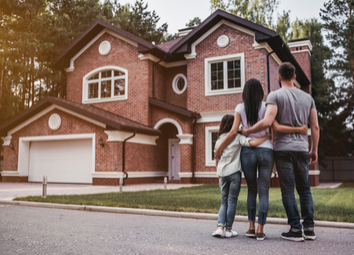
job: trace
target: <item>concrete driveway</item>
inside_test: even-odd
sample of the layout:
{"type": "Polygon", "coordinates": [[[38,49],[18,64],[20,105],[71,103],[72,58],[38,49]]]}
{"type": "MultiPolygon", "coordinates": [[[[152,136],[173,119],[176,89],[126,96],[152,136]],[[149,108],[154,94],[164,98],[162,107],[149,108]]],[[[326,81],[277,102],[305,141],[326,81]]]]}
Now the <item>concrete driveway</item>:
{"type": "MultiPolygon", "coordinates": [[[[94,186],[90,185],[70,184],[51,184],[49,183],[47,187],[47,195],[60,195],[83,194],[107,193],[114,192],[119,192],[119,186],[94,186]]],[[[42,183],[6,183],[0,182],[0,200],[11,200],[16,197],[37,196],[42,196],[42,183]]],[[[131,185],[123,186],[123,192],[130,191],[153,190],[164,189],[164,183],[150,184],[131,185]]],[[[183,187],[188,187],[195,186],[197,185],[185,184],[167,184],[167,189],[177,189],[183,187]]]]}

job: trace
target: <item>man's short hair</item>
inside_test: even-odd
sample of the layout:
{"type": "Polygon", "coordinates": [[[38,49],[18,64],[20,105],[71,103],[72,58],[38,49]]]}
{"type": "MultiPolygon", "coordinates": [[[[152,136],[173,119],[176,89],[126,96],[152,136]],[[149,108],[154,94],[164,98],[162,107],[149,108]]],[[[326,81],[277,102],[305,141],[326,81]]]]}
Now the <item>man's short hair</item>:
{"type": "Polygon", "coordinates": [[[289,62],[284,62],[279,66],[278,73],[281,77],[282,80],[287,81],[291,81],[293,78],[295,74],[295,67],[289,62]]]}

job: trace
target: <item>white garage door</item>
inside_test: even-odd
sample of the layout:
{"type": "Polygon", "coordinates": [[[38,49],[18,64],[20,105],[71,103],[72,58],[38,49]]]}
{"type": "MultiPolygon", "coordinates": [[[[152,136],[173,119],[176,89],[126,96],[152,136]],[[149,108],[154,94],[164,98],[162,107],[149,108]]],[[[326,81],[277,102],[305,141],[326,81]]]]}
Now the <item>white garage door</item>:
{"type": "Polygon", "coordinates": [[[67,140],[45,141],[41,141],[31,142],[30,148],[29,177],[29,182],[42,182],[44,174],[48,176],[48,182],[65,183],[92,183],[92,139],[81,139],[79,140],[67,140]]]}

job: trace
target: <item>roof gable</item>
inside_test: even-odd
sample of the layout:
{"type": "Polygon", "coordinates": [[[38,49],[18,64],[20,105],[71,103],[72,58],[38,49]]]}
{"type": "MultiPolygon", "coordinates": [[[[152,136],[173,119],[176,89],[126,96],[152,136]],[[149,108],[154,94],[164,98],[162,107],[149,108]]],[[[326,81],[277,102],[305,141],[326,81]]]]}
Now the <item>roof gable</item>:
{"type": "Polygon", "coordinates": [[[18,127],[24,126],[23,123],[28,124],[32,122],[31,118],[40,113],[52,105],[58,106],[66,111],[75,113],[78,116],[85,119],[90,121],[97,125],[104,127],[108,130],[116,130],[136,132],[138,133],[150,135],[159,135],[160,131],[143,125],[139,123],[135,122],[114,114],[93,106],[89,105],[84,105],[79,103],[57,98],[51,97],[46,97],[35,105],[19,114],[2,125],[0,127],[0,136],[6,136],[9,131],[17,131],[18,127]]]}

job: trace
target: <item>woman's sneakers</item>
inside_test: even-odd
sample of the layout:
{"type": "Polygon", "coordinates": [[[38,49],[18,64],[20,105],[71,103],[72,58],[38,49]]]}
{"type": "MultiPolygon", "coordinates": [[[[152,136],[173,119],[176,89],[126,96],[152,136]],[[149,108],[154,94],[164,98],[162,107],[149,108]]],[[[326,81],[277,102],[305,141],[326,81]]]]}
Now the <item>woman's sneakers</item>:
{"type": "Polygon", "coordinates": [[[254,229],[251,230],[250,228],[246,233],[245,231],[245,235],[248,237],[256,237],[256,234],[254,229]]]}
{"type": "Polygon", "coordinates": [[[256,236],[257,240],[260,240],[261,241],[265,239],[266,237],[267,236],[263,233],[257,233],[256,236]]]}

